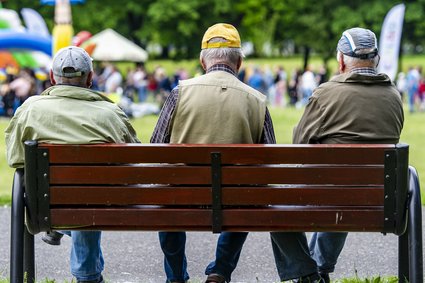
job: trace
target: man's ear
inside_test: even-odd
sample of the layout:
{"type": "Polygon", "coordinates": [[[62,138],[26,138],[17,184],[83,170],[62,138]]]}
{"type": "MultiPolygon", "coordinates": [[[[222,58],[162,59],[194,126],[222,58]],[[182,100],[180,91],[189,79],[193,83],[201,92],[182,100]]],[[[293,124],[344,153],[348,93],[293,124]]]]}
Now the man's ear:
{"type": "Polygon", "coordinates": [[[206,68],[206,66],[202,58],[200,58],[200,63],[204,71],[208,70],[206,68]]]}
{"type": "Polygon", "coordinates": [[[56,85],[56,82],[54,78],[53,72],[54,71],[50,70],[49,75],[51,84],[54,85],[56,85]]]}
{"type": "Polygon", "coordinates": [[[340,53],[339,54],[338,60],[339,68],[340,73],[344,73],[345,72],[346,66],[343,59],[343,55],[344,54],[340,53]]]}
{"type": "Polygon", "coordinates": [[[239,57],[236,68],[237,72],[238,72],[242,64],[242,59],[243,58],[239,57]]]}
{"type": "Polygon", "coordinates": [[[377,62],[375,67],[376,69],[379,65],[380,61],[380,56],[378,53],[377,58],[378,56],[377,62]]]}
{"type": "Polygon", "coordinates": [[[92,86],[93,78],[93,71],[90,71],[87,77],[86,85],[88,89],[89,88],[92,86]]]}

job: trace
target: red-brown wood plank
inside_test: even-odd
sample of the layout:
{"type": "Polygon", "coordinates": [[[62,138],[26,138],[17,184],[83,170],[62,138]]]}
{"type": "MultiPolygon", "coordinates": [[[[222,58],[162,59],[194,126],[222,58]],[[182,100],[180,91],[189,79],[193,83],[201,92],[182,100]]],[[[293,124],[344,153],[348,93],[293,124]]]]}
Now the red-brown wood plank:
{"type": "MultiPolygon", "coordinates": [[[[125,165],[121,166],[50,166],[50,184],[57,184],[159,184],[211,184],[211,175],[209,167],[181,166],[171,166],[167,167],[153,166],[130,166],[125,165]]],[[[383,167],[338,167],[316,166],[312,167],[256,166],[224,166],[222,169],[222,184],[329,184],[342,185],[346,184],[353,185],[383,184],[384,180],[384,171],[383,167]]]]}
{"type": "Polygon", "coordinates": [[[222,183],[225,184],[315,184],[354,185],[384,184],[384,167],[338,167],[316,166],[306,167],[302,166],[290,167],[272,166],[268,167],[260,166],[234,166],[230,167],[224,166],[222,169],[222,183]]]}
{"type": "MultiPolygon", "coordinates": [[[[308,210],[295,207],[282,207],[271,209],[239,209],[227,210],[223,212],[223,229],[227,231],[383,231],[383,209],[361,209],[341,208],[317,209],[312,207],[308,210]]],[[[200,231],[211,230],[211,211],[195,209],[161,209],[153,208],[132,209],[51,209],[51,225],[56,229],[100,229],[107,228],[111,230],[121,230],[125,229],[138,230],[163,230],[171,226],[173,231],[195,230],[200,231]]]]}
{"type": "MultiPolygon", "coordinates": [[[[233,187],[222,187],[222,205],[228,205],[306,205],[344,205],[362,206],[383,205],[384,195],[383,187],[374,187],[308,186],[292,187],[285,186],[233,187]]],[[[138,204],[157,205],[211,205],[211,187],[176,187],[164,185],[152,186],[51,186],[50,191],[50,205],[88,204],[97,205],[134,205],[138,204]]]]}
{"type": "Polygon", "coordinates": [[[149,166],[124,165],[120,166],[50,166],[50,184],[108,184],[112,185],[117,184],[206,184],[211,184],[211,178],[210,167],[178,166],[157,166],[153,165],[149,166]]]}
{"type": "Polygon", "coordinates": [[[194,187],[172,187],[165,185],[161,186],[52,186],[50,189],[50,205],[88,204],[97,205],[134,205],[138,204],[155,205],[173,205],[177,204],[182,205],[204,205],[211,204],[211,188],[198,186],[194,187]]]}
{"type": "Polygon", "coordinates": [[[322,164],[382,164],[384,159],[384,151],[394,149],[395,145],[363,145],[359,144],[331,145],[231,145],[200,145],[150,144],[112,144],[90,145],[50,145],[42,144],[39,148],[49,148],[49,162],[61,164],[80,163],[196,163],[210,164],[210,152],[222,152],[222,162],[226,164],[278,164],[282,163],[295,164],[311,163],[322,164]]]}
{"type": "Polygon", "coordinates": [[[383,187],[365,187],[319,186],[314,186],[303,185],[295,187],[253,187],[249,188],[229,187],[223,189],[222,200],[223,205],[254,205],[258,204],[263,205],[308,205],[327,206],[331,205],[374,206],[379,206],[383,205],[384,199],[384,191],[383,187]]]}
{"type": "Polygon", "coordinates": [[[211,226],[212,212],[207,209],[197,209],[183,208],[177,209],[154,206],[137,207],[113,208],[85,208],[51,209],[51,226],[56,227],[68,228],[75,227],[87,227],[110,226],[148,227],[165,226],[174,226],[182,228],[186,226],[211,226]]]}
{"type": "Polygon", "coordinates": [[[236,227],[240,225],[247,227],[265,227],[278,230],[279,228],[286,231],[314,231],[318,230],[337,231],[382,231],[384,222],[383,207],[379,208],[369,208],[331,207],[326,208],[318,207],[309,207],[311,208],[301,207],[274,207],[276,208],[262,210],[236,209],[232,209],[228,210],[223,213],[223,226],[228,227],[236,227]]]}

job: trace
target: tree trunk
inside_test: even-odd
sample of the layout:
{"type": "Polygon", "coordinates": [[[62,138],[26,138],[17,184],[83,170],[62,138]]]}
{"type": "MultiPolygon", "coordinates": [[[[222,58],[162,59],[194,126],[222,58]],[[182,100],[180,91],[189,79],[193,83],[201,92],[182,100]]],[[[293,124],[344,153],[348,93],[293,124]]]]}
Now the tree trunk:
{"type": "Polygon", "coordinates": [[[304,52],[304,63],[303,70],[305,71],[307,69],[309,60],[310,52],[311,51],[310,47],[306,46],[305,45],[304,52]]]}

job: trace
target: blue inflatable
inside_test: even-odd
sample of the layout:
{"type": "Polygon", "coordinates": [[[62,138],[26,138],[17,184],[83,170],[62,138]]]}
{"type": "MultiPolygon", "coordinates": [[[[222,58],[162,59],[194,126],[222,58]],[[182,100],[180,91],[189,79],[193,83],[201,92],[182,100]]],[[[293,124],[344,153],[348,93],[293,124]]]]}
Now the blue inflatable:
{"type": "Polygon", "coordinates": [[[0,49],[24,49],[35,50],[43,52],[50,56],[52,55],[52,37],[43,37],[39,35],[22,32],[10,31],[0,31],[0,49]]]}
{"type": "MultiPolygon", "coordinates": [[[[55,0],[42,0],[39,2],[43,5],[55,5],[55,0]]],[[[73,4],[84,4],[85,2],[85,0],[70,0],[70,3],[73,4]]]]}

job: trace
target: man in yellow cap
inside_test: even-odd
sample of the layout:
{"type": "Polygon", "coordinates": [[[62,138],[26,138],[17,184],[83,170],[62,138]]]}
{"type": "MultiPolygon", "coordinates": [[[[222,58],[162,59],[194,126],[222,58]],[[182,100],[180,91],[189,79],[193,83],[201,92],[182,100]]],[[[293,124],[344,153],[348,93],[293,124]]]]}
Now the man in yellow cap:
{"type": "MultiPolygon", "coordinates": [[[[178,85],[167,98],[150,142],[156,143],[241,144],[248,144],[275,143],[275,138],[272,121],[266,105],[266,96],[238,80],[237,75],[242,63],[243,55],[239,34],[235,27],[229,24],[220,23],[210,27],[205,33],[201,44],[200,62],[206,74],[192,79],[180,81],[178,85]]],[[[310,282],[320,279],[315,261],[310,258],[306,239],[304,233],[271,233],[272,244],[280,279],[285,280],[302,278],[310,282]]],[[[227,232],[220,234],[216,251],[216,260],[209,264],[205,272],[208,276],[206,282],[230,282],[231,274],[236,267],[242,247],[248,234],[244,232],[240,233],[227,232]]],[[[167,282],[186,282],[189,278],[185,253],[186,232],[159,232],[159,239],[164,255],[164,262],[167,282]]]]}

